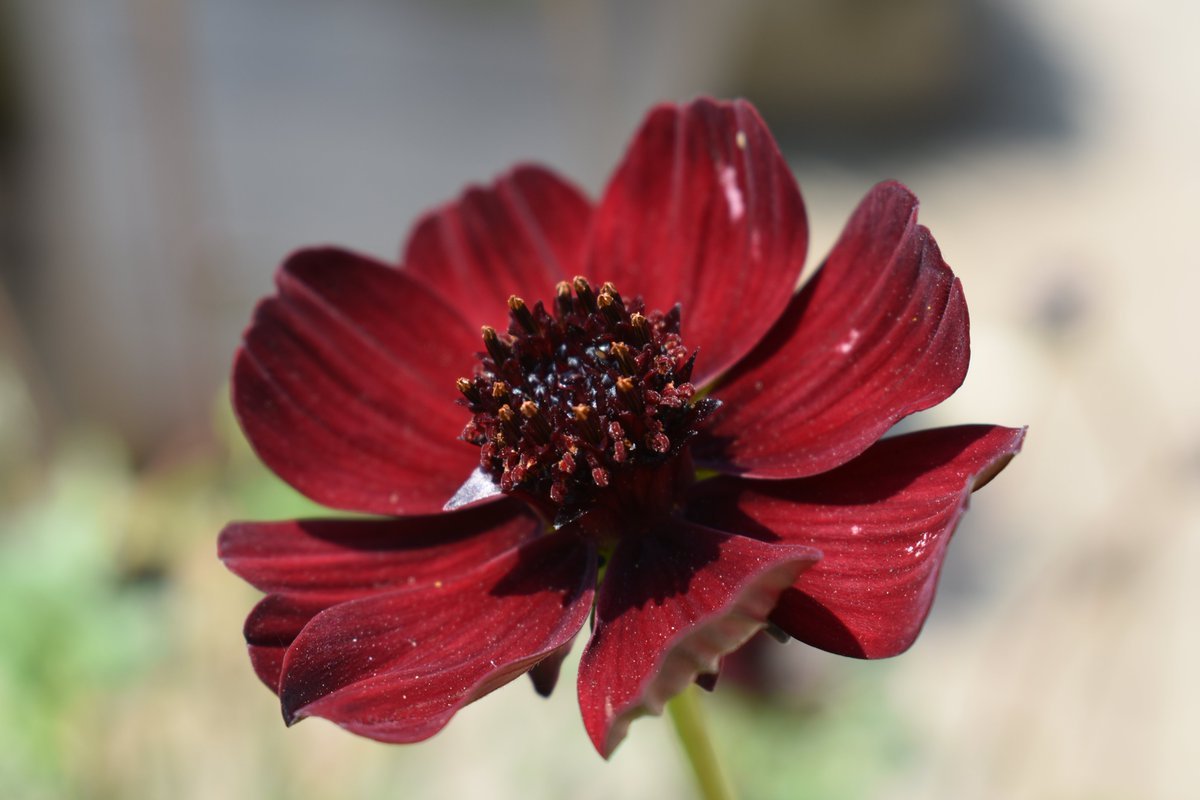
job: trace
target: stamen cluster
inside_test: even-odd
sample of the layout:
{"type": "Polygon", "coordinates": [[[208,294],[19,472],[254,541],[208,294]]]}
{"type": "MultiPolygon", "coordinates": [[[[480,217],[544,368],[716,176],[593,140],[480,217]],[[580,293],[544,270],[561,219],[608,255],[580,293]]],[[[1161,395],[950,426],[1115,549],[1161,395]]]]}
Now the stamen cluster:
{"type": "Polygon", "coordinates": [[[552,314],[539,302],[531,308],[520,297],[510,296],[507,335],[485,325],[482,330],[484,349],[476,376],[456,382],[473,416],[462,434],[463,440],[480,446],[480,465],[506,493],[519,492],[534,501],[548,501],[560,519],[585,509],[617,477],[641,467],[658,465],[676,456],[720,403],[711,399],[695,400],[695,387],[689,382],[695,358],[684,346],[679,333],[680,307],[646,313],[641,298],[626,302],[611,283],[605,283],[597,293],[584,277],[558,283],[552,314]]]}

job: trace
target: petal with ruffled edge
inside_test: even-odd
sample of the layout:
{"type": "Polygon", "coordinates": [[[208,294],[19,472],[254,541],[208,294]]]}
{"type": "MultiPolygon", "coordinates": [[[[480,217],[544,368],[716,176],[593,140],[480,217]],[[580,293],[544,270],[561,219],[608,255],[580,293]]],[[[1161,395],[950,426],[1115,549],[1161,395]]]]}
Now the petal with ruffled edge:
{"type": "Polygon", "coordinates": [[[469,415],[457,402],[456,377],[470,373],[474,353],[482,347],[477,336],[458,314],[419,282],[403,272],[349,252],[330,248],[300,251],[288,259],[277,274],[278,294],[260,303],[236,359],[233,376],[233,403],[241,425],[256,452],[277,475],[317,502],[337,508],[383,514],[439,512],[478,462],[478,450],[457,440],[469,415]]]}
{"type": "Polygon", "coordinates": [[[660,528],[642,535],[622,538],[605,570],[596,608],[596,627],[581,660],[578,678],[578,693],[585,726],[597,750],[607,758],[624,737],[630,722],[641,714],[660,714],[665,702],[701,674],[717,671],[720,657],[737,648],[764,625],[780,593],[821,557],[817,549],[785,543],[771,544],[678,521],[665,521],[660,528]]]}
{"type": "Polygon", "coordinates": [[[823,559],[782,595],[770,620],[795,638],[837,654],[863,658],[883,658],[901,653],[913,643],[931,607],[946,547],[957,524],[967,508],[969,494],[996,475],[1020,449],[1025,430],[975,425],[935,429],[883,439],[847,465],[822,475],[786,481],[767,481],[720,477],[696,485],[688,502],[688,516],[713,526],[767,539],[812,546],[822,551],[823,559]]]}
{"type": "Polygon", "coordinates": [[[418,276],[461,310],[473,325],[489,324],[503,329],[508,315],[507,298],[517,294],[530,304],[553,297],[556,283],[580,273],[584,243],[592,212],[591,203],[579,190],[546,168],[526,164],[514,169],[486,187],[471,187],[458,199],[425,215],[416,225],[406,245],[402,260],[406,271],[418,276]]]}
{"type": "Polygon", "coordinates": [[[917,198],[899,183],[877,184],[860,204],[821,270],[810,280],[760,346],[725,378],[715,392],[724,404],[694,448],[698,465],[723,472],[761,478],[793,478],[820,473],[846,462],[876,442],[898,419],[941,402],[962,384],[969,360],[968,315],[960,284],[942,258],[929,230],[917,224],[917,198]]]}
{"type": "Polygon", "coordinates": [[[608,187],[596,212],[589,259],[589,276],[614,282],[621,293],[643,296],[649,309],[670,310],[677,302],[682,304],[682,336],[688,347],[699,349],[694,382],[702,386],[751,350],[783,312],[801,274],[807,245],[807,220],[798,187],[773,138],[753,107],[741,100],[730,103],[701,99],[684,106],[662,105],[650,111],[608,187]]]}
{"type": "Polygon", "coordinates": [[[383,592],[338,605],[316,615],[296,638],[284,658],[279,692],[285,719],[290,725],[303,717],[320,716],[362,736],[393,743],[414,742],[433,736],[463,706],[519,676],[572,640],[591,610],[596,570],[595,551],[574,536],[547,535],[487,562],[446,574],[431,586],[383,592]]]}
{"type": "Polygon", "coordinates": [[[543,533],[541,522],[516,501],[506,501],[454,514],[392,519],[316,519],[275,522],[234,522],[225,528],[218,539],[218,555],[230,570],[268,595],[248,615],[244,631],[255,671],[270,688],[277,691],[283,655],[307,623],[319,612],[344,602],[394,589],[428,590],[439,581],[510,552],[543,533]]]}

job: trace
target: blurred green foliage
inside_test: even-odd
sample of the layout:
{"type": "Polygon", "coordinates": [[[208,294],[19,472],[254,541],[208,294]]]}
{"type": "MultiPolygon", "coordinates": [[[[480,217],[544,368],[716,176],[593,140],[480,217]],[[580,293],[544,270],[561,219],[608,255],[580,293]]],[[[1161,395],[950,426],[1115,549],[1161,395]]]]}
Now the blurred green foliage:
{"type": "MultiPolygon", "coordinates": [[[[773,700],[747,698],[735,693],[719,692],[713,696],[713,715],[717,744],[744,796],[758,800],[793,800],[798,796],[836,800],[852,800],[877,796],[879,787],[911,763],[918,750],[907,726],[887,697],[883,680],[889,666],[856,661],[849,671],[854,674],[848,681],[835,681],[821,689],[816,705],[804,709],[773,700]]],[[[793,641],[788,647],[803,647],[793,641]]]]}
{"type": "Polygon", "coordinates": [[[217,441],[184,450],[166,463],[136,470],[121,441],[94,431],[72,431],[48,456],[16,458],[13,453],[34,448],[32,406],[22,394],[13,371],[3,375],[4,415],[0,424],[0,441],[10,444],[3,462],[5,486],[23,487],[5,498],[0,513],[0,771],[0,786],[21,787],[20,798],[124,796],[118,779],[110,792],[80,756],[91,748],[90,738],[104,735],[106,720],[122,713],[128,690],[151,681],[151,674],[181,657],[176,614],[180,606],[178,575],[199,550],[215,560],[215,533],[232,515],[267,518],[315,513],[318,508],[264,470],[248,449],[222,399],[213,423],[217,441]]]}
{"type": "Polygon", "coordinates": [[[131,488],[127,462],[114,442],[84,436],[55,459],[41,494],[0,519],[0,627],[5,642],[0,654],[0,746],[0,784],[11,786],[43,786],[47,791],[67,789],[68,765],[61,762],[72,732],[71,722],[96,696],[139,677],[154,659],[164,626],[160,606],[154,602],[156,587],[123,581],[112,554],[114,522],[131,488]]]}

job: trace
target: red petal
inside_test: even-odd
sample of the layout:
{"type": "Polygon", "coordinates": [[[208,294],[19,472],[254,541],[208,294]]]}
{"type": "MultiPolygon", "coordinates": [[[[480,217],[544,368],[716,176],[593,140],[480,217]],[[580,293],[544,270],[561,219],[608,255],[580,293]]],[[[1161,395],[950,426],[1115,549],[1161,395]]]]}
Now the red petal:
{"type": "Polygon", "coordinates": [[[259,678],[273,691],[278,693],[283,660],[288,648],[306,624],[318,613],[349,598],[329,595],[290,595],[272,594],[262,599],[253,609],[246,620],[243,631],[252,665],[259,678]]]}
{"type": "Polygon", "coordinates": [[[423,588],[445,578],[447,573],[461,572],[510,551],[541,534],[541,523],[517,501],[505,501],[456,513],[419,517],[376,519],[316,519],[273,522],[234,522],[223,529],[218,542],[218,555],[230,570],[266,593],[356,596],[399,588],[423,588]]]}
{"type": "Polygon", "coordinates": [[[823,553],[823,559],[783,594],[771,620],[791,635],[822,649],[851,657],[880,658],[900,654],[912,644],[929,612],[946,546],[967,505],[970,492],[987,482],[1019,451],[1025,430],[986,426],[960,426],[919,432],[882,440],[847,465],[818,476],[786,481],[760,481],[726,477],[697,484],[687,509],[690,517],[718,528],[815,547],[823,553]]]}
{"type": "Polygon", "coordinates": [[[720,657],[738,647],[764,625],[780,593],[821,556],[811,547],[766,543],[685,523],[670,523],[671,527],[621,540],[607,568],[597,603],[595,630],[579,666],[578,690],[585,726],[597,750],[607,758],[624,736],[631,720],[645,713],[659,714],[666,700],[686,687],[699,674],[716,672],[720,657]]]}
{"type": "Polygon", "coordinates": [[[532,303],[553,297],[555,283],[580,273],[584,240],[592,212],[591,202],[577,189],[549,170],[536,166],[520,166],[497,180],[491,187],[471,187],[458,199],[426,215],[413,230],[402,257],[406,271],[418,276],[455,304],[476,327],[487,322],[501,328],[506,327],[508,296],[515,294],[532,303]]]}
{"type": "Polygon", "coordinates": [[[504,502],[459,513],[427,517],[375,520],[330,519],[259,523],[232,523],[219,537],[218,554],[230,570],[268,594],[249,615],[244,631],[257,675],[276,692],[284,653],[311,618],[330,606],[397,588],[428,589],[438,581],[506,554],[541,534],[542,524],[515,502],[504,502]]]}
{"type": "Polygon", "coordinates": [[[575,537],[559,534],[540,538],[489,562],[446,573],[440,583],[378,594],[335,606],[316,616],[297,637],[284,659],[280,693],[285,718],[290,724],[306,716],[321,716],[361,735],[386,742],[412,742],[427,738],[442,728],[460,707],[507,683],[570,641],[586,620],[591,608],[595,578],[595,553],[575,537]]]}
{"type": "Polygon", "coordinates": [[[279,294],[260,303],[236,360],[233,377],[233,402],[244,431],[262,460],[282,478],[315,501],[334,507],[374,513],[432,513],[440,510],[477,463],[477,450],[457,440],[470,415],[457,404],[456,377],[470,373],[474,353],[481,347],[476,335],[453,310],[417,281],[397,270],[344,251],[326,249],[301,251],[285,262],[277,277],[279,294]]]}
{"type": "Polygon", "coordinates": [[[807,245],[807,220],[798,187],[767,128],[752,106],[742,100],[725,104],[702,98],[686,106],[662,105],[651,111],[614,176],[596,213],[588,275],[598,281],[612,280],[625,296],[643,295],[648,308],[665,311],[682,302],[682,334],[687,347],[699,348],[695,379],[698,386],[730,367],[757,343],[783,311],[801,273],[807,245]]]}
{"type": "Polygon", "coordinates": [[[783,318],[754,352],[733,370],[716,393],[724,405],[696,449],[698,464],[721,471],[766,478],[791,478],[817,474],[849,461],[877,440],[900,418],[943,401],[965,378],[969,357],[967,312],[960,285],[943,260],[928,230],[916,224],[917,200],[904,186],[891,182],[877,185],[858,207],[822,269],[793,300],[783,318]]]}

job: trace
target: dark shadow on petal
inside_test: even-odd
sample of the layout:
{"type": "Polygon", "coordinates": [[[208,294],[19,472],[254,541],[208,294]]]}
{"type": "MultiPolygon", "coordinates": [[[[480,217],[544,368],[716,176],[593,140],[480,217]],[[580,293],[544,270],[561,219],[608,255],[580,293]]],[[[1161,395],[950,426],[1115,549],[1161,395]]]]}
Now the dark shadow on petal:
{"type": "Polygon", "coordinates": [[[687,594],[693,575],[720,557],[720,549],[714,539],[686,538],[686,531],[671,530],[667,532],[652,532],[622,540],[607,568],[607,575],[612,578],[620,578],[620,583],[612,582],[614,590],[608,595],[609,609],[608,616],[613,619],[631,608],[644,608],[647,604],[662,605],[667,599],[687,594]]]}
{"type": "MultiPolygon", "coordinates": [[[[930,442],[919,463],[908,465],[903,469],[894,469],[888,453],[896,448],[896,437],[890,436],[881,440],[863,455],[836,469],[811,477],[788,480],[757,480],[753,482],[754,489],[762,494],[786,497],[792,502],[851,506],[877,503],[902,491],[927,472],[952,461],[972,444],[988,434],[988,429],[982,425],[973,437],[944,437],[930,442]]],[[[744,479],[718,477],[695,485],[690,493],[685,512],[688,519],[702,525],[709,525],[713,509],[719,507],[724,518],[723,529],[768,541],[778,540],[777,534],[738,510],[733,510],[739,485],[745,486],[744,479]],[[728,520],[731,514],[737,523],[731,526],[728,520]]],[[[989,470],[989,477],[1000,470],[989,470]]]]}
{"type": "Polygon", "coordinates": [[[571,533],[556,532],[546,535],[522,548],[512,569],[500,578],[489,590],[489,594],[496,597],[541,594],[549,592],[561,593],[563,607],[569,607],[594,585],[598,559],[595,548],[571,533]]]}
{"type": "MultiPolygon", "coordinates": [[[[802,289],[791,300],[783,316],[769,332],[753,354],[756,359],[767,360],[790,340],[795,329],[806,316],[806,312],[824,275],[824,261],[819,269],[805,282],[802,289]]],[[[704,426],[698,433],[692,447],[694,461],[701,467],[719,469],[725,474],[738,474],[744,471],[731,463],[724,454],[727,444],[733,441],[733,436],[720,436],[710,432],[714,423],[730,410],[727,404],[722,403],[704,421],[704,426]]],[[[729,375],[726,373],[717,378],[709,396],[720,402],[721,386],[729,375]]]]}
{"type": "Polygon", "coordinates": [[[867,654],[858,639],[846,625],[828,609],[805,594],[793,588],[785,591],[780,597],[779,606],[788,606],[789,612],[797,616],[802,616],[807,624],[807,643],[825,650],[857,658],[866,658],[867,654]]]}
{"type": "Polygon", "coordinates": [[[405,518],[411,524],[412,530],[398,531],[392,519],[366,520],[352,527],[346,525],[346,518],[318,518],[298,520],[297,527],[310,537],[335,545],[340,549],[368,552],[407,550],[416,550],[463,541],[476,536],[486,523],[474,519],[485,515],[474,509],[460,513],[462,525],[444,524],[451,521],[449,513],[405,518]]]}

